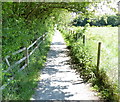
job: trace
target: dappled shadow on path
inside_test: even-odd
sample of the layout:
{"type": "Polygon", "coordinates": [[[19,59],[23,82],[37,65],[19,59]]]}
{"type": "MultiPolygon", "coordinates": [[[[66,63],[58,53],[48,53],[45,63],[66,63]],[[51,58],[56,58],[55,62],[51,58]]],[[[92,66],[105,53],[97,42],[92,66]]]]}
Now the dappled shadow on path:
{"type": "Polygon", "coordinates": [[[57,32],[56,30],[55,36],[54,34],[53,40],[51,44],[50,50],[48,54],[46,64],[45,62],[45,67],[41,72],[40,81],[38,82],[38,86],[35,93],[31,99],[32,100],[77,100],[81,99],[82,100],[87,98],[87,100],[93,99],[97,99],[98,98],[94,97],[93,93],[92,93],[86,89],[85,83],[83,81],[79,76],[79,74],[74,71],[76,70],[71,69],[70,61],[70,57],[67,56],[68,50],[62,37],[58,30],[57,32]]]}
{"type": "Polygon", "coordinates": [[[51,43],[51,45],[65,45],[65,43],[61,42],[55,42],[51,43]]]}
{"type": "MultiPolygon", "coordinates": [[[[49,52],[48,55],[46,65],[44,69],[42,69],[41,78],[40,82],[38,82],[38,87],[37,87],[35,95],[32,98],[32,100],[65,100],[65,99],[70,97],[74,95],[75,94],[73,94],[68,91],[68,92],[63,90],[67,90],[69,86],[69,84],[61,84],[64,83],[72,83],[73,80],[63,80],[61,74],[66,73],[70,73],[72,72],[63,68],[67,67],[69,66],[65,66],[65,63],[69,61],[69,59],[64,57],[66,57],[67,50],[64,42],[61,42],[61,38],[59,36],[59,40],[54,41],[51,43],[51,47],[49,52]]],[[[65,75],[62,76],[65,77],[65,75]]]]}
{"type": "MultiPolygon", "coordinates": [[[[61,86],[61,85],[56,86],[51,84],[51,82],[49,78],[47,79],[45,79],[41,80],[41,81],[38,86],[39,86],[39,90],[38,88],[36,92],[37,96],[38,97],[34,96],[36,97],[32,97],[39,100],[65,100],[66,96],[67,97],[73,96],[73,94],[68,93],[70,92],[63,92],[63,90],[68,88],[68,84],[67,86],[65,85],[61,86]]],[[[55,80],[58,81],[59,83],[59,80],[55,80]]]]}

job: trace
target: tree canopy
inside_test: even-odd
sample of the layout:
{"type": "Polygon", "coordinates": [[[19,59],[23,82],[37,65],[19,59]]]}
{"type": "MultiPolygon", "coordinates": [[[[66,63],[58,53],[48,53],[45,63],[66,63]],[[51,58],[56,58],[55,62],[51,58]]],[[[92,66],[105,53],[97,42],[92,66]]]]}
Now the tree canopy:
{"type": "Polygon", "coordinates": [[[81,13],[88,13],[87,8],[90,3],[88,2],[68,2],[70,3],[64,2],[19,2],[21,3],[17,2],[6,2],[8,3],[3,3],[3,10],[4,12],[2,13],[7,15],[7,17],[18,17],[22,16],[27,19],[33,17],[41,17],[45,14],[48,14],[52,12],[54,8],[55,9],[57,8],[62,9],[68,9],[66,10],[74,12],[81,11],[81,13]]]}

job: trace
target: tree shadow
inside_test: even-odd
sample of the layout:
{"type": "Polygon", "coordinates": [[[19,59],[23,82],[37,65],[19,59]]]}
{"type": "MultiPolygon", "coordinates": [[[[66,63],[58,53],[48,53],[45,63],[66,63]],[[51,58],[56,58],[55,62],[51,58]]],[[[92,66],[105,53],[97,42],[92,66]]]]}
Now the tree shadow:
{"type": "MultiPolygon", "coordinates": [[[[63,86],[60,85],[56,86],[58,85],[51,84],[51,82],[50,78],[48,79],[49,78],[45,79],[42,79],[39,83],[38,85],[39,89],[38,87],[35,94],[32,98],[35,100],[65,100],[65,99],[70,97],[74,95],[69,92],[67,92],[63,91],[69,87],[69,85],[65,86],[67,85],[61,85],[63,86]]],[[[61,80],[57,79],[59,80],[53,80],[53,82],[61,82],[61,80]]]]}
{"type": "Polygon", "coordinates": [[[61,67],[59,66],[61,65],[47,65],[46,68],[42,69],[42,74],[46,74],[51,75],[56,74],[59,70],[54,68],[56,67],[55,66],[61,67]]]}
{"type": "Polygon", "coordinates": [[[65,45],[65,43],[61,42],[52,42],[51,45],[65,45]]]}

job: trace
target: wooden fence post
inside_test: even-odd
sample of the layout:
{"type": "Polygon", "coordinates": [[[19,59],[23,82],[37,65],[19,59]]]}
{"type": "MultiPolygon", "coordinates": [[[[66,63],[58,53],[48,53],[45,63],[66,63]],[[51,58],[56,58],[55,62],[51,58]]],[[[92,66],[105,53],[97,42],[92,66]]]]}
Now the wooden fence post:
{"type": "Polygon", "coordinates": [[[42,41],[44,41],[44,33],[42,36],[42,41]]]}
{"type": "Polygon", "coordinates": [[[78,38],[78,33],[76,33],[76,42],[78,38]]]}
{"type": "Polygon", "coordinates": [[[44,41],[44,33],[42,36],[42,41],[44,41]]]}
{"type": "Polygon", "coordinates": [[[85,35],[83,35],[83,43],[85,46],[85,35]]]}
{"type": "Polygon", "coordinates": [[[73,34],[75,34],[75,31],[73,31],[73,34]]]}
{"type": "Polygon", "coordinates": [[[100,54],[101,46],[101,42],[98,43],[98,47],[97,60],[97,74],[99,70],[100,60],[100,54]]]}
{"type": "Polygon", "coordinates": [[[28,67],[29,61],[28,50],[26,46],[25,54],[26,58],[25,62],[27,65],[28,67]]]}

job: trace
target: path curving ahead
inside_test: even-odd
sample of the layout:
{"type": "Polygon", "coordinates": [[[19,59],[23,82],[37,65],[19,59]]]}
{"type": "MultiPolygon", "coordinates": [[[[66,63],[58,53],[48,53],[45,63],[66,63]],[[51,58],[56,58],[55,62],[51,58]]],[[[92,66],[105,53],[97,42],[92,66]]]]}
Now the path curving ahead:
{"type": "Polygon", "coordinates": [[[46,63],[45,67],[41,72],[41,74],[40,79],[38,83],[38,87],[36,88],[35,93],[30,100],[96,100],[100,99],[95,95],[98,94],[90,90],[90,88],[89,84],[87,84],[83,83],[83,81],[75,71],[76,70],[71,69],[69,63],[68,64],[70,57],[67,56],[68,48],[67,50],[66,45],[59,31],[57,30],[55,30],[55,34],[54,34],[50,49],[49,53],[48,54],[46,63]]]}

